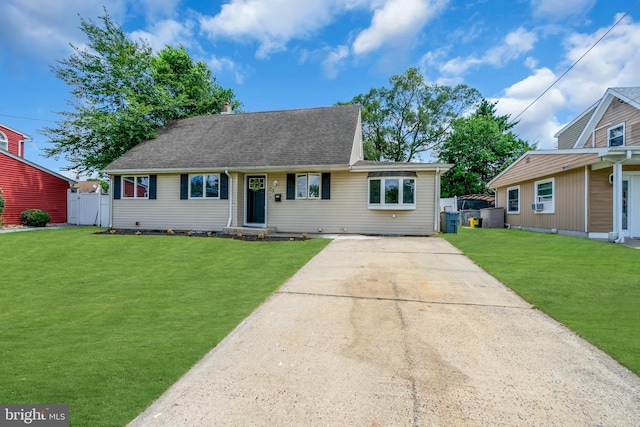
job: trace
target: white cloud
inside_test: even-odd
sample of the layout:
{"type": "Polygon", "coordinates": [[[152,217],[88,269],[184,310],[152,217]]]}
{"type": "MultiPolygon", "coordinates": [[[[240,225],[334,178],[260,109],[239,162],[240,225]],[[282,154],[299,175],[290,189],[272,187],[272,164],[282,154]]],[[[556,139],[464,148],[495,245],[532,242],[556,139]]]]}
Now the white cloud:
{"type": "Polygon", "coordinates": [[[567,106],[567,100],[560,90],[555,87],[544,95],[544,102],[536,102],[530,106],[531,103],[553,83],[557,77],[549,68],[541,68],[534,71],[532,75],[505,89],[504,95],[498,100],[497,111],[500,115],[509,114],[512,120],[516,119],[520,123],[514,128],[514,132],[524,139],[531,143],[537,143],[540,149],[556,148],[556,141],[553,136],[560,126],[556,117],[552,112],[567,106]],[[515,116],[526,110],[520,117],[515,116]]]}
{"type": "Polygon", "coordinates": [[[349,53],[349,47],[342,45],[334,49],[330,52],[322,63],[322,66],[326,77],[332,79],[337,77],[338,71],[344,59],[348,57],[349,53]]]}
{"type": "Polygon", "coordinates": [[[334,14],[338,10],[339,0],[323,1],[275,0],[234,0],[222,6],[220,13],[213,17],[203,17],[200,22],[202,30],[211,37],[224,36],[240,41],[248,39],[257,40],[260,45],[256,54],[260,58],[267,58],[271,53],[284,50],[288,41],[294,38],[303,38],[308,37],[331,22],[334,14]]]}
{"type": "Polygon", "coordinates": [[[94,18],[104,14],[103,3],[114,18],[120,16],[124,9],[124,0],[99,1],[71,0],[47,2],[28,0],[4,0],[0,5],[0,40],[15,58],[23,58],[28,62],[33,58],[41,58],[48,62],[58,59],[63,55],[70,53],[69,43],[77,43],[84,38],[79,28],[80,22],[78,14],[85,18],[94,18]]]}
{"type": "Polygon", "coordinates": [[[483,65],[488,64],[498,68],[503,66],[508,62],[517,59],[524,54],[532,50],[538,39],[535,33],[520,27],[506,36],[503,44],[494,47],[488,50],[484,55],[480,57],[473,55],[466,57],[457,57],[446,62],[440,66],[440,71],[445,74],[452,76],[459,76],[467,72],[469,69],[483,65]]]}
{"type": "Polygon", "coordinates": [[[443,10],[448,3],[448,0],[389,0],[375,9],[370,27],[362,31],[356,38],[352,46],[354,54],[359,55],[368,53],[388,44],[395,45],[409,42],[427,23],[431,19],[443,10]]]}
{"type": "Polygon", "coordinates": [[[564,0],[560,1],[556,0],[532,0],[531,5],[534,15],[542,15],[548,18],[559,19],[563,18],[569,15],[582,15],[587,13],[595,4],[597,0],[564,0]]]}
{"type": "Polygon", "coordinates": [[[176,46],[181,45],[185,47],[191,46],[193,39],[193,34],[192,30],[194,23],[189,21],[182,23],[172,20],[164,20],[154,24],[148,30],[140,30],[130,33],[130,37],[134,40],[143,39],[151,46],[154,51],[162,50],[167,45],[176,46]]]}
{"type": "MultiPolygon", "coordinates": [[[[627,18],[616,27],[557,83],[520,117],[520,122],[514,130],[522,137],[532,142],[540,141],[540,148],[554,148],[557,142],[553,136],[560,128],[580,114],[600,98],[609,87],[637,86],[640,73],[640,25],[627,18]]],[[[605,27],[592,34],[574,33],[565,38],[565,61],[558,65],[558,71],[554,72],[547,68],[536,69],[533,74],[507,88],[498,105],[498,111],[502,114],[510,114],[514,117],[525,109],[531,102],[551,85],[558,76],[574,64],[610,27],[605,27]]],[[[621,17],[617,16],[613,22],[621,17]]]]}
{"type": "MultiPolygon", "coordinates": [[[[175,14],[180,0],[60,0],[54,1],[38,0],[3,0],[0,4],[0,39],[8,53],[17,61],[31,62],[35,59],[52,62],[71,53],[69,43],[81,46],[87,37],[79,30],[80,18],[90,19],[99,25],[98,17],[104,15],[105,9],[115,23],[124,24],[132,9],[141,11],[149,19],[175,14]]],[[[153,35],[150,41],[170,39],[164,32],[170,28],[160,24],[148,31],[146,35],[153,35]]]]}
{"type": "Polygon", "coordinates": [[[236,63],[232,60],[228,58],[222,57],[212,56],[205,61],[211,70],[214,75],[218,75],[223,73],[227,73],[232,75],[235,83],[240,84],[244,83],[244,81],[249,71],[245,69],[236,63]]]}

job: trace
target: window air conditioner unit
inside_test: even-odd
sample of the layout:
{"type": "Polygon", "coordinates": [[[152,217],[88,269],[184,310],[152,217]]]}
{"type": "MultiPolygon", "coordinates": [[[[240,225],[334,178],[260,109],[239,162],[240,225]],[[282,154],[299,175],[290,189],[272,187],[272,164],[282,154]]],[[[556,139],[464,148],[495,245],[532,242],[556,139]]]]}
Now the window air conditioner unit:
{"type": "Polygon", "coordinates": [[[544,204],[542,203],[535,203],[531,204],[531,209],[534,211],[542,211],[544,208],[544,204]]]}

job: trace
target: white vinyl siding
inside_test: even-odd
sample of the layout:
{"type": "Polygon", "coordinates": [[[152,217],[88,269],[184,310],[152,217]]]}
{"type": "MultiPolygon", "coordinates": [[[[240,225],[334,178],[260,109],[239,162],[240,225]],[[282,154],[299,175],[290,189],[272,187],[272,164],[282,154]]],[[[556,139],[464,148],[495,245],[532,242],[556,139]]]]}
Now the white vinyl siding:
{"type": "Polygon", "coordinates": [[[170,228],[177,230],[212,231],[219,231],[227,224],[229,208],[228,200],[208,199],[180,200],[180,174],[157,174],[157,200],[139,199],[113,200],[113,227],[120,228],[164,230],[170,228]]]}
{"type": "Polygon", "coordinates": [[[331,200],[286,200],[286,185],[271,186],[274,180],[280,183],[286,182],[286,173],[270,173],[268,178],[269,188],[267,204],[267,226],[277,228],[278,232],[306,233],[316,233],[321,228],[323,233],[353,233],[415,235],[427,235],[434,234],[434,198],[435,178],[433,172],[418,172],[415,189],[416,208],[412,210],[373,210],[368,208],[368,178],[366,172],[359,173],[344,171],[333,171],[331,175],[331,200]],[[275,202],[275,194],[281,194],[281,202],[275,202]]]}
{"type": "MultiPolygon", "coordinates": [[[[416,210],[368,210],[368,178],[366,172],[332,171],[331,176],[331,200],[316,199],[286,200],[286,172],[270,173],[266,176],[267,196],[267,226],[274,228],[279,232],[316,233],[321,228],[323,233],[350,233],[416,235],[434,235],[435,189],[435,177],[433,172],[417,172],[415,191],[416,210]],[[281,194],[281,202],[275,202],[275,194],[281,194]],[[273,182],[278,180],[278,185],[274,187],[273,182]]],[[[229,200],[210,199],[200,200],[180,200],[180,174],[158,174],[157,179],[157,200],[113,200],[113,226],[117,228],[132,228],[164,230],[170,228],[175,230],[218,231],[226,227],[229,213],[229,200]]],[[[244,185],[237,185],[245,180],[243,174],[232,174],[232,185],[233,217],[232,226],[242,225],[244,216],[244,185]]]]}

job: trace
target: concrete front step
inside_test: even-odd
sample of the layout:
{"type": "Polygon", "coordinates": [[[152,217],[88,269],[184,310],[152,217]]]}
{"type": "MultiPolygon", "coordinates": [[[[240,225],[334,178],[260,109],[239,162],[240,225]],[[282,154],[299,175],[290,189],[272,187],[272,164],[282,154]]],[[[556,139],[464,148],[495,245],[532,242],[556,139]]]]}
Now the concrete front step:
{"type": "Polygon", "coordinates": [[[268,228],[246,227],[228,227],[223,229],[223,234],[231,234],[235,235],[241,233],[244,235],[260,235],[258,234],[270,235],[276,233],[276,228],[268,228]]]}

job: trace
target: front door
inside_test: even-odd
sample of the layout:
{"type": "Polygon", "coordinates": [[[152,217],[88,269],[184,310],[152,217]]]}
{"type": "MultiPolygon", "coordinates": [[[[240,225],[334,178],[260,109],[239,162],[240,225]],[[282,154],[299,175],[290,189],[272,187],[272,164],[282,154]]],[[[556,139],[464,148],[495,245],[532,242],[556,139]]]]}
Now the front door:
{"type": "Polygon", "coordinates": [[[266,214],[266,195],[265,188],[266,176],[247,176],[247,187],[246,220],[247,224],[264,225],[266,224],[265,220],[266,214]]]}

